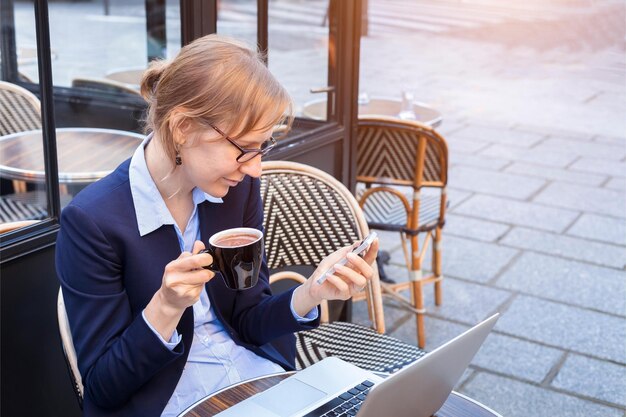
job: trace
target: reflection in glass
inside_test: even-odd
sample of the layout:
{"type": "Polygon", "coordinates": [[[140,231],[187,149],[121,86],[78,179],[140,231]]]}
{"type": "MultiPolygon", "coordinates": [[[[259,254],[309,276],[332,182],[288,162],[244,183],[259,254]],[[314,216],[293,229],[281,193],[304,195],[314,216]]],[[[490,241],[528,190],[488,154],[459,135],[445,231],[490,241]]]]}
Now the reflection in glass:
{"type": "MultiPolygon", "coordinates": [[[[39,89],[28,90],[14,83],[3,80],[0,83],[0,234],[21,228],[48,217],[47,199],[45,182],[34,181],[25,173],[19,171],[17,160],[20,156],[44,151],[42,138],[31,143],[10,143],[11,137],[42,128],[40,99],[34,94],[40,94],[39,89]]],[[[37,56],[34,33],[34,8],[31,4],[18,15],[13,14],[14,20],[2,19],[2,33],[9,41],[14,30],[16,34],[15,43],[21,42],[20,47],[15,47],[16,57],[2,57],[8,60],[15,59],[18,72],[18,81],[29,81],[36,80],[37,56]],[[34,67],[34,71],[27,75],[22,72],[34,67]]]]}
{"type": "Polygon", "coordinates": [[[295,102],[297,115],[307,117],[302,111],[307,102],[314,100],[325,100],[329,97],[333,98],[333,93],[324,92],[316,94],[311,94],[310,89],[320,89],[329,85],[328,72],[329,41],[328,12],[329,1],[291,1],[269,2],[269,68],[277,77],[280,82],[285,86],[295,102]]]}
{"type": "Polygon", "coordinates": [[[257,45],[257,0],[220,0],[218,4],[217,32],[221,35],[230,36],[246,42],[252,46],[257,45]]]}
{"type": "MultiPolygon", "coordinates": [[[[113,83],[121,83],[132,88],[138,86],[142,71],[146,68],[149,58],[171,58],[180,48],[180,21],[179,2],[172,0],[134,0],[123,2],[106,2],[107,8],[100,2],[49,2],[49,12],[53,73],[55,86],[72,86],[72,79],[103,79],[103,84],[112,79],[113,83]],[[157,24],[151,25],[150,33],[146,32],[147,16],[157,24]],[[130,70],[136,70],[118,77],[118,73],[130,70]]],[[[35,29],[32,4],[28,2],[15,2],[16,39],[18,54],[18,66],[20,73],[34,82],[38,82],[35,29]]]]}

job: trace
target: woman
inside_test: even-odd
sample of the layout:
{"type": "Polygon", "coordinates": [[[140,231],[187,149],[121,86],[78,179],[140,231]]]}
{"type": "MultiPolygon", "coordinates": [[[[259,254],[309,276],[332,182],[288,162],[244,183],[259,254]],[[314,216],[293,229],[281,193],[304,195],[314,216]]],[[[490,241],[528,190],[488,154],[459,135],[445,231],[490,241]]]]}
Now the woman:
{"type": "Polygon", "coordinates": [[[107,177],[83,190],[63,212],[57,244],[57,266],[84,386],[84,416],[174,416],[199,399],[220,388],[245,379],[294,368],[295,348],[293,333],[319,325],[317,306],[323,299],[346,299],[363,288],[373,272],[371,267],[379,245],[375,241],[363,260],[349,253],[349,246],[327,257],[305,284],[277,296],[270,293],[267,268],[264,262],[257,286],[242,292],[228,289],[221,278],[214,279],[214,273],[201,267],[212,263],[211,255],[202,252],[209,237],[220,230],[242,226],[262,229],[263,217],[258,178],[261,174],[261,157],[273,147],[272,130],[291,110],[290,97],[264,66],[260,56],[238,42],[211,34],[184,47],[172,62],[154,62],[143,76],[141,91],[149,105],[146,123],[149,134],[133,156],[107,177]],[[319,275],[347,255],[349,262],[321,285],[313,282],[319,275]]]}

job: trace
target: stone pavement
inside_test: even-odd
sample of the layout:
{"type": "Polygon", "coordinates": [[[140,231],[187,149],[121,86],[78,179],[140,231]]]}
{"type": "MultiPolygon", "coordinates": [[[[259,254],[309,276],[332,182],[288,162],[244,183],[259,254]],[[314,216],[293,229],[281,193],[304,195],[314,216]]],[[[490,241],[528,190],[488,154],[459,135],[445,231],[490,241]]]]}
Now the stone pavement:
{"type": "MultiPolygon", "coordinates": [[[[519,20],[512,17],[489,24],[483,18],[496,9],[496,2],[465,1],[463,6],[474,9],[473,18],[484,23],[470,28],[450,27],[437,31],[420,29],[419,22],[444,20],[446,2],[410,2],[370,0],[371,13],[386,14],[386,19],[404,22],[394,31],[392,23],[382,28],[380,17],[374,17],[369,36],[362,40],[361,89],[371,95],[399,96],[402,90],[412,90],[418,100],[432,105],[443,113],[444,121],[439,130],[447,138],[450,150],[449,191],[451,205],[444,230],[443,259],[443,306],[434,307],[432,289],[427,287],[426,338],[429,351],[497,311],[503,316],[456,388],[507,416],[626,416],[626,108],[626,51],[624,5],[610,2],[552,2],[549,17],[540,12],[541,3],[498,2],[500,13],[507,4],[512,16],[525,5],[535,14],[519,20]]],[[[388,333],[413,344],[416,340],[414,316],[392,299],[384,297],[388,333]]],[[[384,232],[381,244],[392,254],[387,273],[398,280],[408,279],[398,236],[384,232]]],[[[365,323],[368,315],[362,303],[356,303],[354,318],[365,323]]],[[[446,18],[453,21],[455,7],[446,18]]]]}

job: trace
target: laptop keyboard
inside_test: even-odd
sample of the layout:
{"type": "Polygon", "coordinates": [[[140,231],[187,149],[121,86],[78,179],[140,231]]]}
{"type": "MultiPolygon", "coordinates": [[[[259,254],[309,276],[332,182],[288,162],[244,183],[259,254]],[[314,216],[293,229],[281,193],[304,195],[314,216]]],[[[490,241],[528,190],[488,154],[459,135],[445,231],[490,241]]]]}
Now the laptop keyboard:
{"type": "Polygon", "coordinates": [[[346,417],[355,416],[358,412],[370,389],[375,384],[368,380],[366,380],[307,414],[303,417],[346,417]]]}

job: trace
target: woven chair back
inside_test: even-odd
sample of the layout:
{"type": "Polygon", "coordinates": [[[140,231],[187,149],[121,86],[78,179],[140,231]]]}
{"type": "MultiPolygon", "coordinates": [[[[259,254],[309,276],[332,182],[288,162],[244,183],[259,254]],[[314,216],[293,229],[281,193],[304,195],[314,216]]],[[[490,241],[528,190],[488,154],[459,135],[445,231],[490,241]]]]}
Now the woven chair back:
{"type": "Polygon", "coordinates": [[[417,122],[407,121],[384,117],[363,117],[358,120],[357,151],[357,181],[367,183],[381,183],[412,186],[417,189],[423,186],[444,187],[447,181],[447,162],[448,158],[447,145],[444,139],[430,127],[417,122]]]}
{"type": "Polygon", "coordinates": [[[357,218],[358,203],[345,187],[335,179],[322,171],[305,165],[281,161],[263,162],[263,174],[261,178],[261,193],[264,204],[265,239],[268,267],[274,269],[295,265],[316,265],[329,254],[344,246],[352,244],[368,231],[366,220],[357,218]]]}
{"type": "Polygon", "coordinates": [[[40,103],[36,96],[27,90],[15,84],[0,81],[0,136],[8,135],[13,133],[41,129],[41,122],[40,103]]]}
{"type": "MultiPolygon", "coordinates": [[[[366,219],[355,198],[344,185],[328,174],[314,167],[293,162],[281,161],[270,161],[262,163],[261,190],[264,214],[265,244],[268,267],[274,269],[296,265],[304,265],[315,266],[331,253],[342,247],[349,245],[366,236],[369,232],[366,219]]],[[[376,264],[373,264],[374,275],[368,282],[365,292],[368,305],[368,312],[374,328],[378,333],[384,333],[385,328],[380,283],[376,264]]]]}

